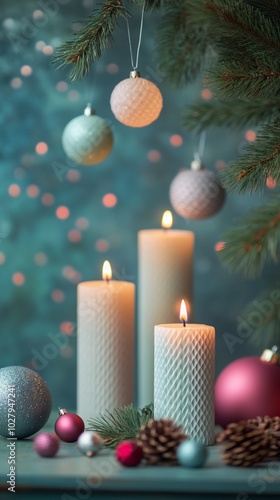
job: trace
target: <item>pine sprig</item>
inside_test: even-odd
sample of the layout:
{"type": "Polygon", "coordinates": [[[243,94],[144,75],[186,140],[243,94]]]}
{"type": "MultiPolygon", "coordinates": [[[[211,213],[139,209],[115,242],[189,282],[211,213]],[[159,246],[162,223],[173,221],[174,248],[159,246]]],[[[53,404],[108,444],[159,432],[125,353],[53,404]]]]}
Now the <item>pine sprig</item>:
{"type": "Polygon", "coordinates": [[[99,417],[90,419],[88,425],[87,429],[99,433],[104,440],[105,447],[114,448],[122,441],[127,439],[129,440],[133,440],[139,432],[142,425],[146,425],[149,420],[153,418],[153,406],[152,404],[145,406],[141,411],[131,404],[123,407],[114,409],[112,413],[107,410],[104,414],[99,417]]]}
{"type": "Polygon", "coordinates": [[[224,237],[225,241],[224,248],[218,253],[221,259],[231,272],[236,273],[240,273],[247,278],[257,278],[261,273],[266,261],[277,263],[279,259],[280,223],[280,195],[275,195],[269,203],[251,211],[248,216],[243,218],[236,227],[227,232],[224,237]]]}
{"type": "Polygon", "coordinates": [[[257,135],[256,141],[247,146],[247,154],[240,156],[237,160],[230,163],[225,171],[220,174],[225,187],[233,192],[242,193],[247,192],[252,192],[258,189],[263,189],[266,183],[268,177],[272,178],[278,184],[280,181],[280,122],[277,120],[265,124],[257,135]]]}
{"type": "Polygon", "coordinates": [[[257,99],[251,101],[239,100],[227,102],[211,101],[210,102],[200,101],[188,107],[183,111],[182,116],[183,125],[187,130],[199,132],[206,128],[228,126],[232,128],[241,128],[249,125],[256,126],[261,122],[268,120],[274,114],[280,116],[280,98],[278,99],[265,100],[257,99]]]}

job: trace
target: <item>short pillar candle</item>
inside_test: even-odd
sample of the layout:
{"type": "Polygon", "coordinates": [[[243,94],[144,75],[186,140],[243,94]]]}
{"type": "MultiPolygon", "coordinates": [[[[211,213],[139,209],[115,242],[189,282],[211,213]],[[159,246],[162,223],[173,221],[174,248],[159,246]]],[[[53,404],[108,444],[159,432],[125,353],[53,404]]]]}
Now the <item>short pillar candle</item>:
{"type": "Polygon", "coordinates": [[[211,326],[200,324],[186,324],[187,316],[184,301],[182,301],[180,317],[184,324],[168,324],[156,325],[154,332],[155,336],[154,399],[154,406],[155,418],[171,418],[179,425],[183,425],[185,433],[192,439],[207,445],[214,444],[215,438],[214,397],[215,363],[215,329],[211,326]]]}

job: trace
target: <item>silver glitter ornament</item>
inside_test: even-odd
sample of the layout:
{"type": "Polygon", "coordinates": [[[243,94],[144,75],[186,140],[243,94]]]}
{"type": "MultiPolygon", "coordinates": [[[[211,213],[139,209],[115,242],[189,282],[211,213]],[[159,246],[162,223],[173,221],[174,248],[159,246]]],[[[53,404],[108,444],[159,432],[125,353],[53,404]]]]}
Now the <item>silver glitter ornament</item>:
{"type": "Polygon", "coordinates": [[[201,219],[209,217],[220,210],[225,200],[225,191],[215,173],[209,170],[204,170],[200,160],[194,160],[191,165],[191,170],[183,170],[179,172],[170,185],[170,198],[171,204],[175,211],[181,216],[188,219],[201,219]]]}
{"type": "Polygon", "coordinates": [[[52,404],[50,392],[46,383],[37,373],[30,369],[20,366],[5,367],[0,369],[0,435],[4,437],[21,439],[32,435],[39,431],[48,420],[51,410],[52,404]]]}
{"type": "Polygon", "coordinates": [[[77,446],[80,452],[85,455],[89,457],[93,456],[99,452],[103,446],[103,440],[100,435],[92,431],[85,431],[79,436],[77,446]]]}

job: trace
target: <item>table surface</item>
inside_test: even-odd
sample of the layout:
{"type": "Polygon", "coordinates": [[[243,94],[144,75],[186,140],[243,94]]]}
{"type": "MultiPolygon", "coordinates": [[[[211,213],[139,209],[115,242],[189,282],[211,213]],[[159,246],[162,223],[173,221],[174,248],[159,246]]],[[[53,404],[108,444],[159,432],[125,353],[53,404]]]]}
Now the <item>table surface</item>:
{"type": "MultiPolygon", "coordinates": [[[[53,458],[41,458],[33,450],[32,438],[16,441],[16,492],[21,494],[21,498],[43,498],[52,490],[51,498],[58,498],[62,500],[81,499],[85,500],[90,497],[94,499],[136,499],[140,498],[163,499],[189,498],[202,499],[223,499],[248,500],[280,497],[280,462],[270,462],[259,468],[246,468],[226,467],[221,463],[219,450],[216,446],[208,447],[209,453],[207,461],[204,467],[199,469],[188,469],[178,466],[169,467],[151,466],[142,465],[134,468],[125,468],[116,462],[113,451],[103,449],[96,457],[88,458],[81,454],[74,443],[62,443],[58,454],[53,458]]],[[[8,441],[0,437],[0,490],[1,499],[9,498],[7,479],[9,450],[7,447],[8,441]]],[[[49,421],[48,429],[53,424],[49,421]]]]}

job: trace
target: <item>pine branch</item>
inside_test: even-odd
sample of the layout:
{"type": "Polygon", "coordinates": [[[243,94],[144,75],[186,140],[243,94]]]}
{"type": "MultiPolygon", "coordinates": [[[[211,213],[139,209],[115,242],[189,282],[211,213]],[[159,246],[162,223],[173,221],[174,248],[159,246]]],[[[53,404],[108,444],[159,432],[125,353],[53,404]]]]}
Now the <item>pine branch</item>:
{"type": "Polygon", "coordinates": [[[90,419],[87,429],[99,433],[104,440],[105,447],[114,448],[122,441],[127,439],[129,440],[133,440],[139,432],[141,426],[146,424],[153,416],[153,404],[148,405],[141,410],[139,410],[132,405],[114,409],[112,413],[107,410],[104,415],[100,415],[100,417],[90,419]]]}
{"type": "Polygon", "coordinates": [[[195,104],[186,108],[182,115],[183,124],[186,129],[192,131],[200,132],[206,128],[226,126],[234,128],[244,127],[247,125],[256,126],[261,122],[268,120],[273,115],[280,115],[280,98],[269,100],[258,100],[248,101],[240,100],[228,102],[224,102],[210,101],[212,102],[199,101],[195,104]]]}
{"type": "Polygon", "coordinates": [[[279,301],[280,291],[280,281],[269,289],[266,289],[249,304],[245,308],[241,314],[241,319],[246,323],[249,334],[249,341],[263,348],[267,348],[269,346],[280,345],[280,332],[279,328],[280,320],[280,305],[279,301]],[[259,318],[256,323],[256,317],[259,318]],[[251,321],[252,317],[254,321],[251,321]]]}
{"type": "Polygon", "coordinates": [[[245,217],[240,221],[238,226],[232,229],[224,235],[225,243],[225,247],[218,253],[222,261],[232,273],[240,272],[245,278],[254,278],[260,275],[266,261],[278,262],[280,247],[279,249],[280,233],[280,196],[277,195],[267,204],[252,210],[247,217],[245,217]]]}
{"type": "Polygon", "coordinates": [[[156,33],[156,51],[159,63],[159,68],[169,84],[176,88],[180,87],[195,79],[202,67],[209,52],[210,39],[207,23],[202,25],[197,23],[195,17],[191,17],[189,9],[188,2],[181,2],[177,4],[174,2],[165,9],[165,13],[163,20],[156,33]]]}
{"type": "Polygon", "coordinates": [[[266,183],[267,178],[270,177],[279,185],[280,179],[280,122],[277,119],[264,125],[262,129],[257,133],[257,138],[255,143],[251,143],[246,147],[247,153],[241,156],[236,160],[230,163],[225,171],[220,174],[225,187],[233,192],[242,193],[255,191],[258,189],[263,189],[266,183]]]}

